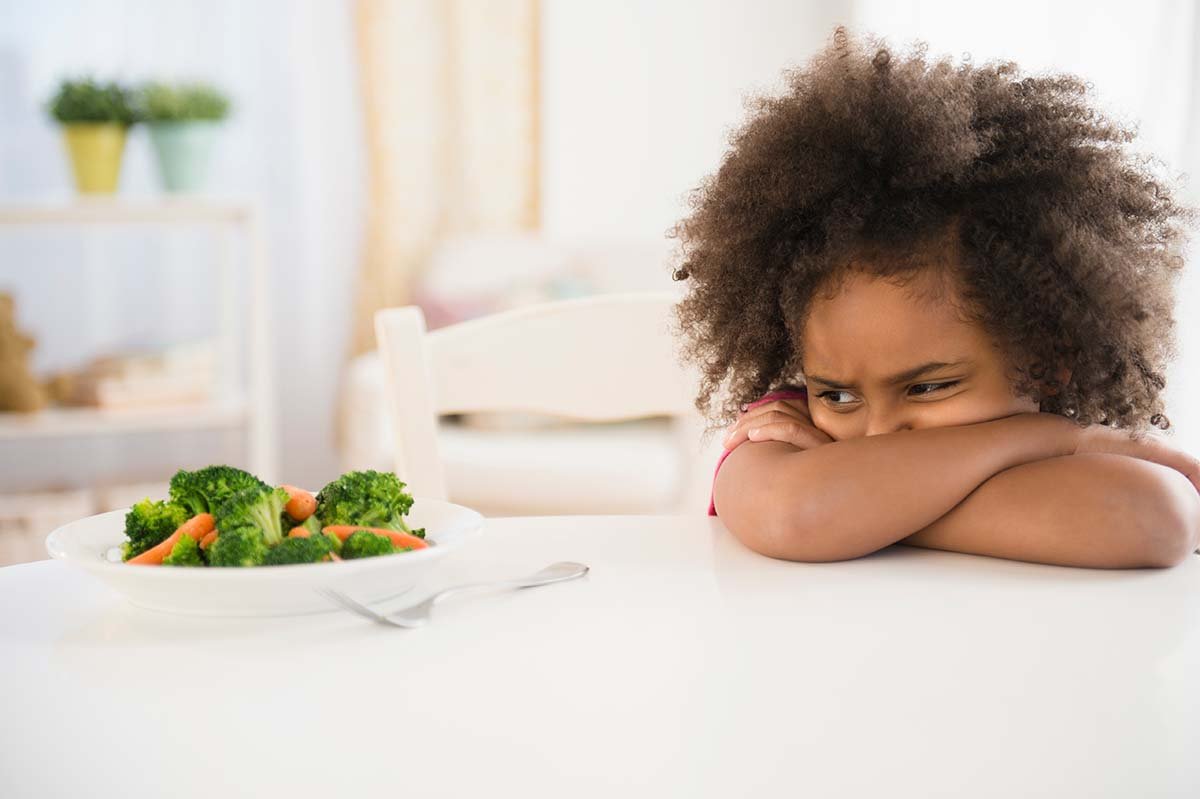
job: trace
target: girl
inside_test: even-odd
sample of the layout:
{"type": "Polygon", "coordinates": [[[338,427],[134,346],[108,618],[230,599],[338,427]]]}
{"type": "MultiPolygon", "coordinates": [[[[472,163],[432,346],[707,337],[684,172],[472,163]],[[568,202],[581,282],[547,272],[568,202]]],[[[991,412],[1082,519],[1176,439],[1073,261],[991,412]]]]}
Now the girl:
{"type": "Polygon", "coordinates": [[[1183,263],[1176,246],[1194,215],[1122,147],[1134,134],[1086,105],[1087,84],[1070,75],[1023,77],[1014,63],[926,63],[924,44],[901,61],[876,38],[863,47],[838,28],[831,45],[802,69],[787,73],[789,92],[760,100],[717,171],[693,196],[690,215],[672,231],[684,246],[675,279],[690,281],[690,291],[675,310],[688,357],[703,365],[698,410],[731,425],[714,479],[711,509],[744,544],[771,557],[808,561],[851,559],[897,543],[1053,564],[1114,568],[1175,565],[1200,544],[1200,462],[1145,429],[1170,427],[1159,398],[1173,345],[1173,286],[1183,263]],[[729,380],[729,402],[713,415],[708,407],[719,384],[729,380]]]}

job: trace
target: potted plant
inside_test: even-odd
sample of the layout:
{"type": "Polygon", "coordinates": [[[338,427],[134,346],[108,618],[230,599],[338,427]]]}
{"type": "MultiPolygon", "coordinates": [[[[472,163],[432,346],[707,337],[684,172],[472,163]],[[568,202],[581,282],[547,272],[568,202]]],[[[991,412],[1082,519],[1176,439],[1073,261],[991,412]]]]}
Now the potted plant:
{"type": "Polygon", "coordinates": [[[84,193],[112,193],[116,191],[127,130],[138,119],[129,92],[115,82],[100,84],[90,78],[63,81],[49,104],[49,112],[63,126],[64,138],[71,158],[77,189],[84,193]]]}
{"type": "Polygon", "coordinates": [[[147,122],[154,147],[157,154],[164,186],[170,192],[187,192],[201,189],[205,182],[208,163],[218,127],[229,113],[229,100],[221,91],[206,83],[168,84],[153,82],[142,86],[138,98],[140,115],[147,122]]]}

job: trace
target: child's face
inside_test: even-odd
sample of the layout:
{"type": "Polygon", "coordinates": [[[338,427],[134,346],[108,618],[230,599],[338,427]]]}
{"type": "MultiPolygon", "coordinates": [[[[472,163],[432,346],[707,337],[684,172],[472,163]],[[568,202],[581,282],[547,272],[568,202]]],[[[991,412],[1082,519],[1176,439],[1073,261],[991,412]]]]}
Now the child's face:
{"type": "Polygon", "coordinates": [[[1037,404],[1029,398],[1013,395],[1004,357],[980,327],[960,320],[950,302],[919,299],[912,294],[936,290],[935,277],[926,273],[917,276],[907,288],[856,272],[833,299],[814,299],[804,330],[803,363],[813,424],[837,440],[914,429],[968,424],[1038,410],[1037,404]],[[893,382],[892,378],[932,362],[947,364],[893,382]]]}

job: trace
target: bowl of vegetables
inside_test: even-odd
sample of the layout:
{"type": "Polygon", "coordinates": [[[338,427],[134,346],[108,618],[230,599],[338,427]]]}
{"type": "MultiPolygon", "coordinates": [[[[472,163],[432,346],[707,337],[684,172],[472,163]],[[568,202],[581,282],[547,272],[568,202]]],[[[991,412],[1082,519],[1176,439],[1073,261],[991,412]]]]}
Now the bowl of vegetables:
{"type": "Polygon", "coordinates": [[[176,613],[213,616],[268,616],[323,612],[337,609],[316,590],[330,586],[368,602],[381,601],[411,591],[444,557],[481,532],[484,518],[474,510],[442,500],[414,499],[395,474],[370,470],[345,473],[315,493],[291,485],[272,486],[247,471],[217,464],[193,471],[181,470],[171,478],[167,500],[146,499],[128,508],[81,519],[54,530],[45,541],[50,556],[83,568],[113,586],[139,607],[176,613]]]}

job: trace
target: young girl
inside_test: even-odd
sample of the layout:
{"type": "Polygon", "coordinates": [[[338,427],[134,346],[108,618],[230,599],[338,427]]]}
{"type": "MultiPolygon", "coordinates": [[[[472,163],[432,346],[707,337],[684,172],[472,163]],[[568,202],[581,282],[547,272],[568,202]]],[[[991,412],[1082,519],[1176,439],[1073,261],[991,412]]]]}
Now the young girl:
{"type": "Polygon", "coordinates": [[[734,135],[719,171],[696,192],[689,216],[674,228],[684,247],[675,279],[690,281],[690,290],[676,310],[688,357],[703,365],[699,410],[731,425],[714,480],[711,509],[746,546],[776,558],[824,562],[858,557],[896,543],[1054,564],[1114,568],[1177,565],[1200,544],[1200,462],[1145,429],[1169,427],[1160,398],[1166,364],[1173,353],[1173,286],[1183,263],[1176,246],[1194,215],[1122,147],[1134,134],[1086,105],[1087,84],[1069,75],[1024,77],[1013,63],[926,63],[924,45],[902,60],[875,38],[864,47],[838,28],[831,45],[804,68],[788,73],[789,92],[759,100],[750,121],[734,135]],[[729,401],[714,415],[708,407],[720,383],[729,380],[729,401]]]}

